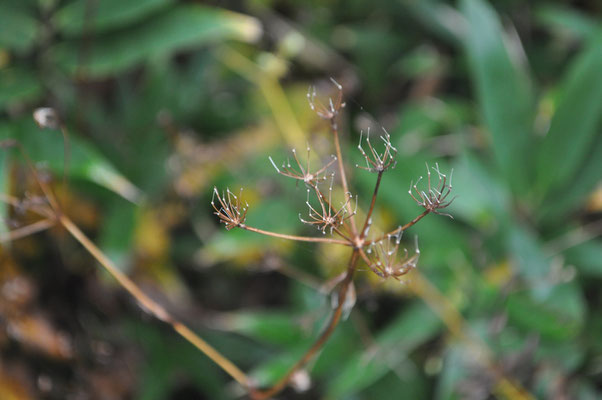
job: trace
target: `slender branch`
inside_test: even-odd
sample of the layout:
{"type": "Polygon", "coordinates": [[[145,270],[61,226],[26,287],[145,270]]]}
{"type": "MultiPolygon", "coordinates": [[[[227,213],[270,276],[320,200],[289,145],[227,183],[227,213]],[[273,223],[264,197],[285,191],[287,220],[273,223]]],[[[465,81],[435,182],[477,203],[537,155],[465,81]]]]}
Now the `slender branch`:
{"type": "Polygon", "coordinates": [[[270,398],[284,389],[289,383],[294,374],[311,360],[318,351],[327,341],[337,326],[342,315],[346,297],[349,286],[352,282],[352,278],[356,269],[359,251],[355,250],[352,254],[346,274],[341,284],[338,294],[338,303],[327,326],[319,337],[300,359],[295,363],[281,379],[269,389],[263,391],[259,390],[251,390],[251,398],[254,400],[264,400],[270,398]]]}
{"type": "Polygon", "coordinates": [[[342,231],[338,228],[334,228],[334,230],[337,234],[343,238],[348,242],[347,245],[349,245],[353,242],[351,238],[350,238],[342,231]]]}
{"type": "Polygon", "coordinates": [[[372,262],[368,257],[364,251],[363,248],[360,248],[359,251],[359,253],[361,257],[368,266],[369,266],[373,263],[372,262]]]}
{"type": "Polygon", "coordinates": [[[47,229],[55,225],[56,221],[53,219],[43,219],[34,223],[9,231],[10,232],[0,234],[0,243],[3,243],[16,240],[47,229]]]}
{"type": "Polygon", "coordinates": [[[136,299],[141,307],[162,321],[172,326],[173,329],[219,366],[234,379],[245,388],[249,388],[249,380],[245,373],[243,372],[229,360],[182,323],[170,315],[164,308],[149,297],[128,277],[116,267],[110,259],[65,215],[63,214],[59,215],[59,221],[67,230],[119,283],[123,287],[136,299]]]}
{"type": "Polygon", "coordinates": [[[18,207],[21,204],[20,199],[14,196],[3,194],[5,193],[0,193],[0,201],[10,205],[14,207],[18,207]]]}
{"type": "Polygon", "coordinates": [[[367,246],[373,243],[375,243],[387,238],[387,237],[396,235],[397,234],[408,229],[419,221],[431,212],[427,209],[419,215],[409,222],[402,226],[397,228],[394,230],[385,234],[378,238],[366,242],[365,245],[367,246]]]}
{"type": "Polygon", "coordinates": [[[374,191],[369,209],[367,214],[365,220],[362,230],[360,234],[360,241],[364,239],[368,232],[367,231],[374,208],[377,196],[381,181],[383,173],[383,171],[378,171],[377,181],[376,182],[374,191]]]}
{"type": "MultiPolygon", "coordinates": [[[[27,204],[25,209],[47,219],[54,219],[56,212],[46,204],[27,204]]],[[[23,201],[16,197],[0,193],[0,201],[9,205],[15,208],[24,207],[23,201]]]]}
{"type": "MultiPolygon", "coordinates": [[[[339,138],[338,129],[335,121],[331,119],[331,128],[334,138],[334,142],[337,158],[339,171],[344,192],[350,194],[347,179],[344,167],[343,160],[339,138]]],[[[352,236],[357,236],[357,229],[355,224],[355,220],[352,216],[350,220],[352,236]]],[[[347,210],[351,216],[353,213],[351,203],[347,203],[347,210]]]]}
{"type": "Polygon", "coordinates": [[[252,227],[244,224],[240,224],[239,228],[253,232],[265,235],[288,240],[302,241],[307,242],[315,242],[344,245],[347,246],[351,246],[350,242],[345,240],[341,240],[330,238],[310,237],[291,235],[278,233],[264,230],[257,228],[252,227]]]}

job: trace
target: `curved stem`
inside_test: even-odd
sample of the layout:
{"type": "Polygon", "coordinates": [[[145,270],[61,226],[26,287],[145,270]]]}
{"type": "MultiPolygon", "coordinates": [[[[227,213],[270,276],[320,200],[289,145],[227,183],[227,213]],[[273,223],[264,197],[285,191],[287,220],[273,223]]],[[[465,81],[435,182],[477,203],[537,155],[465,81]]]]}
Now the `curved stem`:
{"type": "Polygon", "coordinates": [[[378,174],[376,183],[369,210],[366,216],[364,225],[360,234],[360,241],[365,238],[370,221],[374,208],[378,192],[382,177],[384,171],[379,171],[378,174]]]}
{"type": "Polygon", "coordinates": [[[348,237],[345,233],[338,228],[334,228],[334,230],[338,235],[342,237],[348,242],[347,245],[351,245],[352,241],[352,239],[348,237]]]}
{"type": "Polygon", "coordinates": [[[376,239],[368,241],[364,244],[367,246],[373,243],[375,243],[387,238],[388,237],[395,235],[401,231],[405,231],[406,230],[415,224],[424,217],[430,213],[430,210],[427,209],[420,214],[411,221],[400,227],[392,231],[387,233],[376,239]]]}
{"type": "Polygon", "coordinates": [[[352,254],[346,274],[341,284],[338,294],[338,303],[327,326],[320,336],[306,352],[288,371],[279,381],[270,388],[264,391],[256,390],[251,390],[251,398],[254,400],[264,400],[270,398],[284,389],[288,385],[294,374],[311,360],[318,351],[327,341],[337,326],[342,315],[346,297],[349,286],[352,282],[353,275],[356,269],[359,252],[356,249],[352,254]]]}
{"type": "Polygon", "coordinates": [[[34,223],[12,230],[6,233],[0,233],[0,243],[16,240],[30,235],[50,228],[56,224],[56,221],[53,219],[43,219],[34,223]]]}
{"type": "Polygon", "coordinates": [[[157,318],[172,326],[173,329],[219,366],[234,379],[245,388],[249,388],[249,380],[245,373],[243,372],[229,360],[182,323],[170,315],[161,305],[157,303],[148,296],[126,275],[122,272],[117,267],[66,215],[62,214],[58,216],[61,224],[119,283],[123,287],[136,299],[141,307],[157,318]]]}
{"type": "Polygon", "coordinates": [[[323,243],[336,244],[348,246],[352,246],[349,241],[330,238],[310,237],[291,235],[278,233],[264,230],[257,228],[252,227],[244,224],[240,224],[239,228],[253,232],[282,239],[299,241],[310,242],[316,242],[323,243]]]}
{"type": "MultiPolygon", "coordinates": [[[[339,171],[344,192],[349,194],[349,189],[346,175],[344,167],[342,155],[339,138],[337,126],[335,121],[331,121],[331,128],[334,138],[334,142],[337,158],[339,171]]],[[[357,229],[355,224],[355,220],[352,216],[350,220],[352,236],[357,236],[357,229]]],[[[353,213],[353,211],[350,203],[347,203],[347,210],[351,216],[353,213]]]]}

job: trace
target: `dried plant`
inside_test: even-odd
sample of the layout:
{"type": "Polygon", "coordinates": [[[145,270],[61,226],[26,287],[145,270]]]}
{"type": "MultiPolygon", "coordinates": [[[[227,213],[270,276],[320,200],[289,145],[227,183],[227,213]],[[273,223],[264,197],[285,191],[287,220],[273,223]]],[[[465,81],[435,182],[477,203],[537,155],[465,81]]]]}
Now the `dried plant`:
{"type": "MultiPolygon", "coordinates": [[[[137,301],[142,308],[168,325],[212,360],[249,392],[251,398],[255,400],[271,398],[306,372],[302,369],[324,345],[336,328],[341,318],[349,312],[355,302],[354,273],[364,264],[382,279],[391,278],[398,280],[416,267],[420,253],[417,244],[412,255],[405,249],[400,251],[402,234],[429,213],[451,216],[440,211],[454,200],[448,200],[452,187],[451,178],[440,172],[438,164],[434,169],[438,177],[432,182],[430,170],[427,165],[427,188],[421,191],[416,184],[411,183],[410,196],[425,210],[409,222],[379,237],[368,239],[372,218],[383,174],[396,166],[396,148],[392,145],[390,136],[385,130],[380,137],[385,147],[380,151],[370,142],[370,132],[366,133],[365,145],[362,132],[358,148],[367,165],[358,168],[376,174],[376,180],[369,207],[365,213],[358,213],[358,197],[350,191],[340,145],[337,118],[344,105],[342,87],[333,80],[337,90],[336,98],[327,100],[326,105],[317,99],[315,89],[311,88],[307,96],[310,106],[319,117],[329,122],[335,153],[326,164],[312,172],[308,145],[306,163],[300,161],[296,151],[292,150],[295,167],[288,160],[279,168],[270,156],[269,160],[279,174],[303,183],[307,191],[307,217],[299,216],[301,222],[315,227],[323,234],[318,237],[292,235],[268,231],[247,225],[246,218],[249,206],[242,198],[242,189],[237,196],[228,189],[221,193],[214,187],[211,204],[215,214],[228,230],[237,228],[282,239],[347,246],[351,251],[346,270],[337,281],[336,290],[332,297],[333,311],[323,331],[301,358],[270,388],[260,390],[244,372],[167,311],[164,307],[148,296],[107,257],[66,215],[53,191],[52,184],[44,180],[19,143],[13,139],[0,142],[0,148],[18,148],[37,184],[41,194],[27,196],[22,199],[0,193],[0,201],[7,203],[16,210],[25,210],[41,217],[38,221],[1,235],[0,242],[10,241],[59,225],[72,235],[137,301]],[[334,201],[335,185],[340,185],[343,201],[334,201]],[[356,220],[359,215],[364,215],[364,221],[360,226],[356,220]]],[[[46,108],[35,111],[34,118],[42,128],[61,130],[65,141],[65,170],[62,183],[66,183],[69,150],[66,130],[55,111],[46,108]]]]}
{"type": "Polygon", "coordinates": [[[310,107],[321,118],[329,122],[335,153],[330,161],[314,172],[309,168],[310,148],[307,146],[307,160],[305,164],[300,161],[296,151],[292,150],[295,166],[288,160],[279,167],[270,156],[269,161],[279,174],[303,183],[307,190],[308,217],[298,216],[303,223],[314,226],[326,237],[315,237],[297,236],[263,230],[244,224],[248,206],[241,207],[241,199],[235,196],[228,190],[220,196],[218,190],[214,187],[214,195],[218,200],[219,206],[212,202],[215,213],[228,230],[236,227],[269,236],[292,240],[342,245],[352,248],[346,271],[340,279],[337,291],[333,298],[334,310],[327,325],[314,343],[277,383],[265,390],[249,387],[251,397],[256,400],[270,398],[284,389],[323,346],[337,326],[341,318],[353,305],[353,276],[363,262],[372,271],[381,278],[399,279],[416,267],[420,253],[417,243],[412,255],[405,249],[400,252],[402,234],[429,213],[451,216],[440,211],[450,205],[453,199],[447,200],[452,188],[451,178],[440,172],[438,164],[433,170],[437,173],[438,182],[433,186],[430,170],[427,165],[428,187],[424,190],[419,190],[416,183],[411,185],[415,192],[410,191],[411,197],[425,210],[411,221],[384,235],[370,240],[368,236],[372,223],[372,218],[383,174],[396,166],[397,149],[393,146],[389,133],[384,129],[380,139],[384,147],[380,152],[370,140],[370,132],[361,133],[358,148],[367,165],[355,165],[360,169],[377,174],[374,191],[362,225],[357,224],[357,196],[351,193],[347,179],[346,166],[342,157],[337,120],[340,110],[344,107],[342,86],[332,79],[338,94],[324,103],[318,100],[315,89],[311,87],[307,95],[310,107]],[[336,205],[333,198],[335,179],[345,197],[336,205]],[[329,168],[336,162],[336,172],[329,172],[329,168]]]}
{"type": "Polygon", "coordinates": [[[408,191],[411,197],[415,200],[417,204],[423,207],[430,212],[447,216],[453,219],[452,215],[445,213],[441,213],[439,210],[446,208],[454,201],[455,197],[447,201],[447,199],[452,190],[452,184],[453,168],[450,174],[449,181],[446,175],[440,172],[438,164],[432,169],[437,173],[438,181],[435,187],[433,186],[431,180],[431,172],[427,163],[427,190],[419,190],[417,186],[423,177],[420,177],[415,184],[412,182],[408,191]]]}

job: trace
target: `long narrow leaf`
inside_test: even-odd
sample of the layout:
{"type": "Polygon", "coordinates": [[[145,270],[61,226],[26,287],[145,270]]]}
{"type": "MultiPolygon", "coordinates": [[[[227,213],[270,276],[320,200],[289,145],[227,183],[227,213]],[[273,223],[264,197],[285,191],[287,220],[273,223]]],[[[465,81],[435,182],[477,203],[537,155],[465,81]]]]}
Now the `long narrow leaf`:
{"type": "Polygon", "coordinates": [[[492,149],[498,165],[512,188],[517,191],[525,188],[529,173],[529,154],[531,141],[530,135],[533,118],[533,95],[530,81],[524,70],[511,56],[510,52],[503,39],[504,33],[497,16],[491,7],[481,0],[463,0],[462,10],[468,22],[468,28],[464,43],[477,96],[483,113],[486,125],[492,136],[492,149]]]}
{"type": "Polygon", "coordinates": [[[577,59],[573,63],[562,86],[562,92],[558,107],[552,119],[549,131],[539,149],[538,155],[537,176],[538,187],[540,194],[546,194],[551,190],[558,187],[575,178],[575,173],[583,162],[583,158],[589,150],[598,130],[599,122],[602,115],[602,80],[600,76],[602,69],[602,33],[598,33],[588,44],[577,59]]]}

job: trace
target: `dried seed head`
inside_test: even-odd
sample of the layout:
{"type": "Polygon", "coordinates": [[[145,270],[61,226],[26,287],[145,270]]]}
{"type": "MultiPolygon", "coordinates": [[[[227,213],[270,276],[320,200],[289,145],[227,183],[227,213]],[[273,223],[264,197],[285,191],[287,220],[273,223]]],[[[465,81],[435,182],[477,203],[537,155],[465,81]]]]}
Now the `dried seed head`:
{"type": "Polygon", "coordinates": [[[317,185],[307,189],[307,197],[306,204],[308,208],[308,213],[309,219],[305,220],[299,215],[300,220],[304,223],[315,226],[325,235],[327,228],[331,234],[335,229],[344,224],[347,220],[355,215],[357,210],[357,200],[356,203],[356,210],[350,213],[347,211],[347,207],[354,196],[350,193],[345,194],[346,199],[337,210],[332,203],[332,197],[334,174],[332,174],[330,185],[328,189],[328,196],[324,195],[317,185]],[[310,202],[309,195],[313,192],[316,196],[320,206],[314,208],[310,202]]]}
{"type": "Polygon", "coordinates": [[[309,186],[312,187],[316,186],[320,182],[327,180],[326,170],[338,159],[335,155],[331,155],[331,160],[314,173],[310,172],[310,148],[308,144],[307,149],[307,160],[304,168],[298,157],[295,149],[292,149],[293,157],[297,165],[298,171],[291,164],[288,159],[286,163],[282,163],[281,167],[279,168],[271,157],[268,157],[272,165],[279,174],[298,180],[302,181],[309,186]]]}
{"type": "Polygon", "coordinates": [[[392,277],[396,279],[406,274],[416,267],[420,252],[418,246],[416,238],[416,247],[414,255],[409,256],[407,249],[403,249],[404,255],[398,260],[398,252],[403,232],[400,227],[397,234],[389,235],[377,242],[372,243],[365,252],[370,269],[379,276],[383,278],[392,277]]]}
{"type": "Polygon", "coordinates": [[[432,170],[436,172],[438,181],[435,185],[431,178],[431,168],[426,163],[427,171],[427,190],[420,190],[418,187],[418,183],[423,179],[422,175],[415,183],[411,182],[409,191],[408,192],[418,205],[433,213],[454,218],[449,214],[438,211],[447,207],[455,200],[455,196],[448,201],[448,197],[452,190],[452,184],[453,168],[451,171],[449,178],[444,174],[440,172],[438,164],[436,163],[432,170]]]}
{"type": "Polygon", "coordinates": [[[394,168],[396,164],[395,157],[397,153],[397,149],[391,144],[389,133],[383,128],[384,134],[380,136],[381,140],[383,141],[385,146],[384,151],[380,154],[377,152],[370,141],[370,131],[368,128],[366,135],[366,142],[368,149],[368,153],[364,150],[362,145],[363,131],[360,132],[360,140],[358,146],[358,148],[366,162],[366,167],[361,166],[356,164],[356,167],[367,170],[371,172],[383,172],[390,168],[394,168]]]}
{"type": "Polygon", "coordinates": [[[246,219],[246,215],[249,207],[247,203],[242,204],[241,195],[242,197],[242,188],[240,189],[239,196],[234,195],[228,188],[225,194],[220,195],[216,187],[214,187],[211,204],[215,211],[214,214],[218,216],[220,220],[220,223],[224,223],[227,230],[243,225],[246,219]],[[217,205],[215,201],[217,197],[217,205]]]}
{"type": "Polygon", "coordinates": [[[326,106],[320,101],[316,99],[316,87],[310,86],[308,90],[307,97],[310,107],[319,117],[327,120],[334,121],[340,110],[344,107],[346,103],[342,102],[343,90],[342,86],[332,78],[330,79],[337,89],[337,95],[335,99],[329,98],[326,106]]]}

